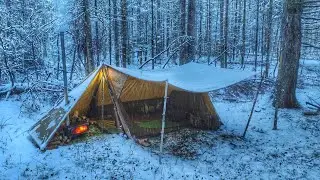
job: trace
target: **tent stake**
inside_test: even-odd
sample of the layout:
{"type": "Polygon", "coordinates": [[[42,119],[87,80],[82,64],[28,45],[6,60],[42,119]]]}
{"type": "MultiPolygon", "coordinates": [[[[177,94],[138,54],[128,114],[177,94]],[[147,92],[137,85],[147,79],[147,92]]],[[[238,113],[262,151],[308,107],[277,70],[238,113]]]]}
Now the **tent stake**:
{"type": "Polygon", "coordinates": [[[164,103],[163,107],[162,122],[161,137],[160,151],[162,154],[163,150],[163,146],[164,134],[165,124],[166,108],[167,104],[168,92],[168,79],[166,82],[165,88],[164,103]]]}

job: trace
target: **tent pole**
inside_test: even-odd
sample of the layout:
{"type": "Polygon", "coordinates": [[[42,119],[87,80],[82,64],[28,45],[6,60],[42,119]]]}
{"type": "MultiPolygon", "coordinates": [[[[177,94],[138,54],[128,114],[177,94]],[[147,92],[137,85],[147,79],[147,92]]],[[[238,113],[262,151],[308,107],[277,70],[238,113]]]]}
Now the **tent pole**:
{"type": "Polygon", "coordinates": [[[65,104],[67,105],[69,103],[68,96],[67,79],[66,64],[66,56],[65,49],[64,36],[64,32],[60,32],[61,44],[62,55],[63,67],[63,74],[64,84],[64,88],[65,104]]]}
{"type": "Polygon", "coordinates": [[[254,101],[249,117],[247,124],[245,128],[245,130],[242,136],[244,139],[246,134],[246,133],[248,129],[250,123],[254,110],[259,94],[261,88],[264,80],[264,75],[262,75],[261,80],[258,87],[255,97],[254,101]]]}
{"type": "Polygon", "coordinates": [[[160,151],[162,154],[163,150],[163,145],[164,135],[165,123],[166,109],[167,105],[168,91],[168,79],[166,82],[165,88],[164,103],[163,107],[162,122],[161,137],[160,151]]]}
{"type": "MultiPolygon", "coordinates": [[[[65,105],[68,105],[69,104],[68,93],[68,88],[67,77],[66,62],[66,58],[65,45],[64,32],[62,32],[64,31],[60,32],[60,36],[61,40],[60,39],[61,45],[62,56],[63,68],[63,72],[64,88],[64,93],[65,101],[65,105]]],[[[70,118],[68,113],[66,121],[66,125],[69,126],[70,124],[70,118]]]]}
{"type": "Polygon", "coordinates": [[[119,125],[122,125],[122,127],[125,133],[129,138],[133,139],[133,137],[132,136],[129,128],[125,121],[125,118],[122,112],[121,111],[121,107],[117,98],[113,91],[112,85],[111,84],[108,80],[108,75],[106,78],[105,76],[105,80],[108,86],[109,92],[116,111],[115,111],[117,116],[118,114],[119,125]]]}
{"type": "Polygon", "coordinates": [[[104,106],[105,96],[104,92],[105,94],[104,83],[104,71],[102,71],[103,75],[102,76],[102,94],[103,92],[102,99],[102,107],[101,112],[102,110],[101,117],[102,119],[100,120],[104,120],[104,106]]]}

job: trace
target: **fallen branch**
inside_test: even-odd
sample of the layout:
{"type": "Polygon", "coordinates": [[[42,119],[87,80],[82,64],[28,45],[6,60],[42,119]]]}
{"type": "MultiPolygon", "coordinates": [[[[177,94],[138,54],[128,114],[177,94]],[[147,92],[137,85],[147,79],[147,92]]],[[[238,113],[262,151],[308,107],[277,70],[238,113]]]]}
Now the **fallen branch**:
{"type": "MultiPolygon", "coordinates": [[[[182,38],[183,42],[181,43],[180,44],[178,47],[179,48],[187,42],[189,41],[188,38],[188,36],[181,36],[183,37],[179,37],[173,41],[169,46],[168,44],[168,47],[161,52],[159,53],[155,56],[143,63],[139,68],[140,69],[142,69],[145,65],[151,61],[156,59],[163,54],[171,49],[174,44],[182,38]]],[[[175,52],[177,48],[176,48],[172,51],[175,52]]]]}
{"type": "Polygon", "coordinates": [[[303,42],[302,45],[306,47],[312,47],[310,48],[320,49],[320,46],[319,46],[305,42],[303,42]]]}
{"type": "Polygon", "coordinates": [[[10,95],[15,94],[19,94],[30,91],[30,90],[38,92],[44,91],[53,92],[62,92],[63,90],[61,86],[50,83],[43,82],[39,82],[34,84],[28,85],[15,84],[14,87],[0,89],[0,96],[5,96],[7,99],[10,95]],[[56,88],[53,88],[54,87],[56,88]]]}
{"type": "MultiPolygon", "coordinates": [[[[162,68],[163,70],[169,62],[173,56],[174,55],[178,52],[178,50],[176,51],[169,56],[166,62],[162,68]]],[[[177,66],[177,63],[176,64],[177,66]]]]}
{"type": "Polygon", "coordinates": [[[13,124],[9,124],[7,123],[10,118],[6,120],[1,120],[0,123],[0,130],[4,129],[4,127],[11,125],[13,124]]]}
{"type": "Polygon", "coordinates": [[[305,111],[304,114],[306,116],[315,116],[320,115],[320,111],[305,111]]]}
{"type": "Polygon", "coordinates": [[[169,57],[165,64],[164,63],[163,70],[169,62],[173,56],[173,55],[177,53],[180,48],[186,43],[188,42],[186,41],[183,43],[179,45],[181,46],[179,46],[175,49],[174,50],[174,51],[169,57]]]}
{"type": "Polygon", "coordinates": [[[318,104],[314,104],[309,102],[306,102],[306,106],[307,105],[311,106],[319,110],[320,112],[320,106],[318,104]]]}
{"type": "Polygon", "coordinates": [[[320,115],[320,106],[316,101],[309,97],[309,99],[313,102],[306,102],[306,105],[308,105],[308,108],[312,110],[309,111],[305,111],[304,114],[306,116],[315,116],[320,115]]]}

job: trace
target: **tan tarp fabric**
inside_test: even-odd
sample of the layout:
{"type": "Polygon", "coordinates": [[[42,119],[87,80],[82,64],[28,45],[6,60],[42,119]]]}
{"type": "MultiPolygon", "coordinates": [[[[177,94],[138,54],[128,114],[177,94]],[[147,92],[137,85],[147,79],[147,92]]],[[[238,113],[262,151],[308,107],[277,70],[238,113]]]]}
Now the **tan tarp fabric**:
{"type": "Polygon", "coordinates": [[[99,87],[97,93],[96,98],[96,102],[97,106],[106,105],[112,104],[112,100],[110,95],[107,83],[104,77],[102,77],[100,81],[99,87]]]}
{"type": "MultiPolygon", "coordinates": [[[[97,75],[92,81],[89,85],[84,93],[82,94],[80,99],[72,109],[70,115],[72,116],[74,113],[74,111],[78,111],[80,116],[84,115],[88,115],[87,114],[90,109],[90,103],[94,97],[95,96],[95,92],[99,86],[102,76],[102,71],[100,71],[97,75]]],[[[106,92],[106,98],[110,97],[106,92]]],[[[100,99],[99,97],[98,99],[100,99]]]]}
{"type": "Polygon", "coordinates": [[[110,68],[108,68],[107,71],[107,76],[109,81],[110,81],[113,88],[115,94],[117,98],[119,98],[121,94],[123,88],[127,80],[128,76],[128,75],[121,73],[120,72],[110,68]]]}
{"type": "Polygon", "coordinates": [[[208,111],[213,115],[213,114],[217,114],[215,109],[212,103],[208,94],[209,93],[204,93],[202,94],[203,100],[206,106],[208,111]]]}
{"type": "MultiPolygon", "coordinates": [[[[118,71],[111,68],[108,68],[108,77],[118,97],[119,97],[120,94],[120,98],[121,102],[127,102],[139,100],[156,99],[163,98],[165,89],[165,82],[158,82],[146,81],[138,79],[137,78],[126,75],[118,71]]],[[[173,90],[179,90],[179,89],[172,86],[169,86],[168,92],[169,96],[170,94],[173,90]]],[[[111,102],[107,102],[103,103],[106,105],[111,102]]]]}
{"type": "Polygon", "coordinates": [[[129,77],[126,82],[124,86],[123,91],[120,97],[121,101],[124,102],[140,100],[154,99],[163,98],[165,89],[165,83],[146,82],[135,78],[129,77]]]}

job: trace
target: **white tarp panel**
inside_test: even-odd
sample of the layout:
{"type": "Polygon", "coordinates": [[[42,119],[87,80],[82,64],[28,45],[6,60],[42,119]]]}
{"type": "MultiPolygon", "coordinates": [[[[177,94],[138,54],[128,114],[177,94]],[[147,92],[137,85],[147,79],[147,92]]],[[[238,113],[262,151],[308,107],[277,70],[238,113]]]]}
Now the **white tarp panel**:
{"type": "Polygon", "coordinates": [[[235,69],[227,69],[219,68],[202,64],[194,63],[188,63],[188,64],[167,70],[153,70],[155,71],[146,70],[128,69],[116,67],[111,67],[121,72],[129,75],[136,78],[148,81],[154,81],[159,82],[168,80],[169,84],[176,87],[187,91],[200,93],[207,92],[223,88],[231,85],[253,76],[255,73],[251,71],[235,69]]]}

